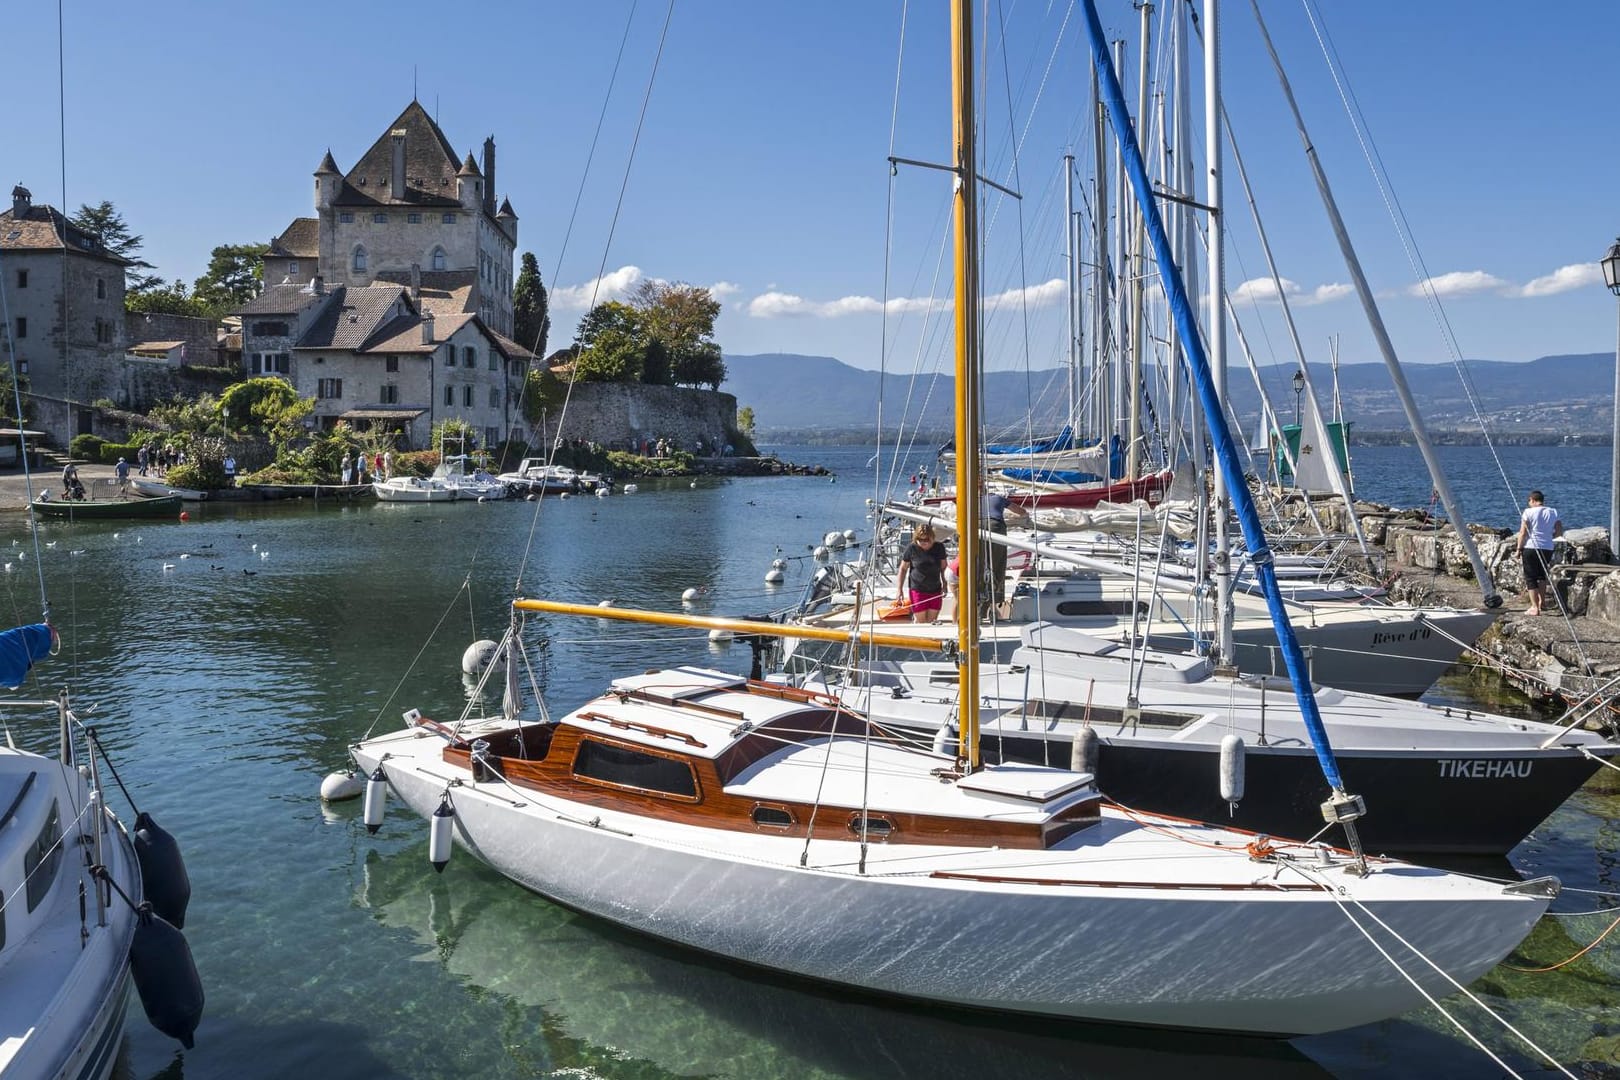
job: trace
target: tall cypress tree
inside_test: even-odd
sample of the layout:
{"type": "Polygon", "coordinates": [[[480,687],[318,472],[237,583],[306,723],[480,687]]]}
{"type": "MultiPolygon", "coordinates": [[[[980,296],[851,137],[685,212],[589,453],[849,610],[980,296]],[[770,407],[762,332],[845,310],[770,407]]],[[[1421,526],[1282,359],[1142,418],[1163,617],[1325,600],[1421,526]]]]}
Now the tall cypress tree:
{"type": "Polygon", "coordinates": [[[542,280],[535,255],[526,251],[522,256],[521,270],[515,281],[513,297],[514,317],[514,335],[517,343],[531,350],[537,359],[544,360],[550,327],[548,295],[542,280]]]}

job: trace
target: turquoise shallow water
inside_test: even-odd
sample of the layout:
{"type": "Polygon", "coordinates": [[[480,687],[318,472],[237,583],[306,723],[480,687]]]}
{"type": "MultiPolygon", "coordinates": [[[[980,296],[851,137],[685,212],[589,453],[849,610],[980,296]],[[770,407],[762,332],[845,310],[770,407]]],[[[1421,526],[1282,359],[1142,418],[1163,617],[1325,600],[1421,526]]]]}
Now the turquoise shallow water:
{"type": "MultiPolygon", "coordinates": [[[[638,939],[543,902],[458,854],[441,877],[426,864],[426,826],[397,810],[377,837],[365,834],[355,802],[326,810],[315,797],[323,774],[345,764],[344,747],[374,723],[393,726],[407,707],[449,718],[465,699],[458,658],[472,639],[497,636],[523,565],[522,592],[593,603],[605,599],[677,611],[683,589],[700,589],[694,612],[738,614],[765,611],[792,599],[808,578],[809,551],[829,528],[864,530],[870,449],[783,449],[788,459],[840,469],[839,477],[644,482],[635,495],[548,501],[537,520],[531,503],[442,506],[204,506],[189,524],[45,525],[40,560],[66,647],[24,695],[72,687],[139,802],[182,841],[195,888],[187,930],[209,996],[196,1050],[182,1053],[133,1010],[120,1075],[145,1080],[264,1077],[798,1077],[1163,1076],[1490,1076],[1489,1064],[1430,1010],[1337,1035],[1273,1045],[1036,1023],[1011,1024],[876,1003],[775,982],[638,939]],[[763,573],[778,554],[791,560],[787,585],[767,588],[763,573]]],[[[1552,976],[1496,972],[1476,987],[1564,1061],[1614,1075],[1620,940],[1552,976]]],[[[617,672],[701,659],[742,671],[747,651],[710,646],[702,633],[656,632],[593,620],[556,620],[532,656],[554,708],[571,707],[617,672]]],[[[1600,778],[1513,855],[1516,866],[1608,895],[1568,894],[1559,905],[1572,912],[1620,903],[1615,872],[1620,785],[1600,778]]],[[[20,519],[0,521],[0,600],[18,622],[38,616],[35,558],[20,519]]],[[[1518,963],[1529,968],[1564,958],[1607,922],[1590,916],[1544,922],[1518,963]]],[[[1535,1062],[1494,1033],[1487,1041],[1526,1070],[1535,1062]]],[[[20,741],[46,738],[44,722],[11,720],[20,741]]],[[[1485,692],[1460,678],[1441,691],[1460,702],[1485,692]]]]}

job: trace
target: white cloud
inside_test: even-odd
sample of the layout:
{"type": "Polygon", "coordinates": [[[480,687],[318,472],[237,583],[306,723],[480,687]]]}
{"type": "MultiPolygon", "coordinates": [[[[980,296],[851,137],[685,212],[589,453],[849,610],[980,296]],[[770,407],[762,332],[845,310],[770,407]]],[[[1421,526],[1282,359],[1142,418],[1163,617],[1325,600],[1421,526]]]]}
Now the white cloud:
{"type": "Polygon", "coordinates": [[[577,286],[561,287],[552,290],[549,297],[552,306],[556,309],[586,311],[595,305],[611,300],[623,300],[643,278],[643,272],[637,266],[625,266],[577,286]]]}
{"type": "Polygon", "coordinates": [[[885,303],[874,298],[862,296],[848,296],[832,301],[810,301],[800,296],[772,289],[755,297],[745,307],[750,317],[766,319],[790,317],[805,317],[825,319],[834,319],[852,315],[881,313],[886,307],[891,315],[933,309],[949,309],[950,301],[931,301],[924,299],[894,298],[885,303]]]}
{"type": "Polygon", "coordinates": [[[735,283],[727,281],[720,281],[709,286],[708,290],[715,299],[723,299],[741,291],[741,286],[735,283]]]}
{"type": "Polygon", "coordinates": [[[1040,284],[1009,290],[983,299],[983,305],[988,311],[1010,306],[1015,311],[1024,307],[1039,308],[1062,303],[1067,294],[1067,285],[1063,279],[1054,278],[1040,284]]]}
{"type": "Polygon", "coordinates": [[[1538,297],[1551,295],[1602,283],[1602,278],[1598,264],[1588,262],[1563,266],[1547,275],[1539,277],[1512,291],[1511,295],[1522,297],[1538,297]]]}
{"type": "Polygon", "coordinates": [[[1412,296],[1422,297],[1431,293],[1442,298],[1491,291],[1500,291],[1512,287],[1509,283],[1486,272],[1477,271],[1456,271],[1436,276],[1409,287],[1407,291],[1412,296]]]}
{"type": "MultiPolygon", "coordinates": [[[[1292,306],[1309,306],[1334,301],[1352,293],[1354,288],[1347,284],[1331,284],[1318,286],[1307,294],[1294,280],[1279,278],[1282,294],[1292,306]]],[[[1256,278],[1243,282],[1230,292],[1235,303],[1274,303],[1279,301],[1277,282],[1270,278],[1256,278]]]]}
{"type": "MultiPolygon", "coordinates": [[[[796,317],[835,319],[855,315],[873,315],[885,312],[892,315],[933,311],[942,312],[952,310],[954,302],[948,298],[892,298],[886,301],[859,295],[846,296],[830,301],[811,301],[795,294],[773,289],[752,298],[745,307],[751,317],[766,319],[796,317]]],[[[1063,279],[1053,279],[1047,282],[1021,289],[1013,289],[984,299],[983,306],[988,310],[1009,306],[1015,309],[1025,304],[1033,308],[1061,303],[1067,291],[1063,279]]]]}

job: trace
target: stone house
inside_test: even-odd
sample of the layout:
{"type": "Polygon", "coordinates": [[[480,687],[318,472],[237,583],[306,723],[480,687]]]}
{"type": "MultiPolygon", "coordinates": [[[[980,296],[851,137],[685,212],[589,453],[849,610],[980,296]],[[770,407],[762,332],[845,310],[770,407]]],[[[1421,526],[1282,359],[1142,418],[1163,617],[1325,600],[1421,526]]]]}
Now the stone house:
{"type": "Polygon", "coordinates": [[[277,375],[288,379],[300,395],[315,399],[314,426],[327,431],[343,420],[358,428],[397,431],[401,449],[427,448],[433,425],[449,418],[464,421],[478,433],[483,446],[492,447],[509,438],[524,439],[526,432],[516,406],[531,356],[508,338],[490,329],[477,314],[458,309],[465,297],[455,290],[437,290],[382,281],[329,288],[318,276],[308,285],[274,285],[238,310],[242,323],[242,355],[249,376],[277,375]]]}
{"type": "Polygon", "coordinates": [[[461,160],[435,121],[414,99],[347,173],[341,171],[328,150],[315,172],[314,217],[299,217],[271,242],[263,264],[266,284],[306,284],[318,275],[331,287],[369,286],[379,281],[399,282],[413,271],[458,283],[457,296],[485,327],[509,337],[513,327],[512,295],[518,218],[507,200],[496,201],[494,139],[484,140],[481,168],[470,151],[461,160]]]}
{"type": "Polygon", "coordinates": [[[13,189],[11,209],[0,213],[0,270],[10,321],[0,341],[6,360],[13,360],[27,390],[33,423],[51,432],[59,441],[92,430],[94,412],[88,402],[117,395],[126,340],[124,330],[125,260],[106,249],[49,205],[33,205],[30,191],[20,185],[13,189]]]}

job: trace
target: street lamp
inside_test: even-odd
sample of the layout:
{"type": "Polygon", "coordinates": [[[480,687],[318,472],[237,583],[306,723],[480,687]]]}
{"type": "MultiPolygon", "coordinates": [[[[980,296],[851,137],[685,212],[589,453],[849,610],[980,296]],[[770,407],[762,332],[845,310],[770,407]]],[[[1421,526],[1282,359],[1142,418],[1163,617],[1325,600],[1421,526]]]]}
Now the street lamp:
{"type": "Polygon", "coordinates": [[[1297,428],[1301,423],[1301,403],[1302,393],[1305,386],[1305,377],[1302,369],[1296,369],[1292,377],[1292,383],[1296,398],[1296,405],[1294,421],[1297,428]]]}
{"type": "MultiPolygon", "coordinates": [[[[1611,510],[1609,528],[1609,538],[1612,554],[1620,536],[1620,341],[1617,341],[1611,459],[1611,510]]],[[[1601,262],[1605,283],[1613,294],[1620,299],[1620,238],[1617,238],[1601,262]]]]}

